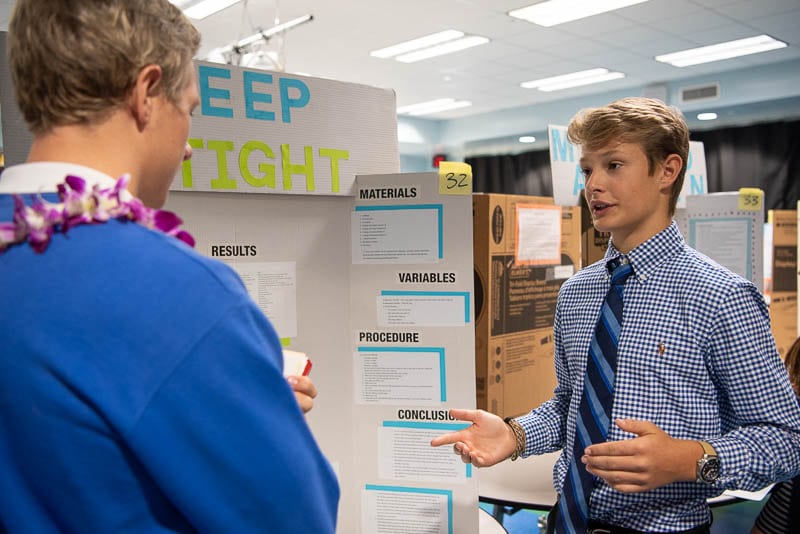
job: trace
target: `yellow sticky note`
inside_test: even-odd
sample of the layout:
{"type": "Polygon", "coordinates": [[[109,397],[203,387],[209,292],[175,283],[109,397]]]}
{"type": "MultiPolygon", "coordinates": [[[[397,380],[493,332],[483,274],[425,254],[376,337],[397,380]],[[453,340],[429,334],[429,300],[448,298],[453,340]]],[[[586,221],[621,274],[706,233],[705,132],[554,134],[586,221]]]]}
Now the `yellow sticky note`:
{"type": "Polygon", "coordinates": [[[472,192],[472,173],[470,165],[462,162],[448,162],[444,161],[439,164],[439,193],[445,195],[470,195],[472,192]]]}
{"type": "Polygon", "coordinates": [[[764,195],[763,191],[757,188],[741,188],[739,191],[739,199],[738,204],[739,210],[746,211],[758,211],[762,210],[763,204],[763,199],[764,195]]]}

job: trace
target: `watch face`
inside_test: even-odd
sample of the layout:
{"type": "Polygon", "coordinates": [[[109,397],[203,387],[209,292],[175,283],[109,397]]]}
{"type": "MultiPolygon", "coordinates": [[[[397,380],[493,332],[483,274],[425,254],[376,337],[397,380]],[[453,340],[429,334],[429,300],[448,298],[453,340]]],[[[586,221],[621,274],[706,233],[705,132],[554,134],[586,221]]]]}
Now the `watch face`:
{"type": "Polygon", "coordinates": [[[719,476],[720,467],[718,458],[712,457],[704,460],[700,468],[699,477],[705,482],[710,483],[716,481],[719,476]]]}

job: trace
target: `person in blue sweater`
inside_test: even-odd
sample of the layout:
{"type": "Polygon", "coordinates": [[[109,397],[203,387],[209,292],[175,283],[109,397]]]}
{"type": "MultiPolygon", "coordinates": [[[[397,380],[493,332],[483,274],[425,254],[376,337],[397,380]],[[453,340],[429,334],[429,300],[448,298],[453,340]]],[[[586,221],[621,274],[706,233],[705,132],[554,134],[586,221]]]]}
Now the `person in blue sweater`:
{"type": "Polygon", "coordinates": [[[9,26],[8,51],[19,107],[34,137],[27,162],[6,168],[0,178],[0,509],[0,532],[220,532],[334,533],[340,492],[337,479],[303,418],[317,392],[309,379],[294,377],[294,390],[283,375],[279,337],[230,267],[195,252],[176,215],[160,210],[174,175],[191,152],[187,142],[192,110],[199,104],[193,61],[201,39],[197,30],[168,0],[17,0],[9,26]]]}

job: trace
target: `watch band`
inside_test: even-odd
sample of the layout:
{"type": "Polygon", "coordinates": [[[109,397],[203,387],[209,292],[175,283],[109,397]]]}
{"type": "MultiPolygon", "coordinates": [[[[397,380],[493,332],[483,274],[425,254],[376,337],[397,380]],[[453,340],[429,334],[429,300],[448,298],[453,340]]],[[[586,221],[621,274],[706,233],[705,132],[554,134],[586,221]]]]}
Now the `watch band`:
{"type": "Polygon", "coordinates": [[[703,449],[703,456],[697,460],[696,483],[712,484],[716,482],[720,475],[720,462],[716,451],[710,443],[697,440],[703,449]]]}
{"type": "Polygon", "coordinates": [[[711,444],[705,441],[702,441],[698,440],[698,442],[701,446],[703,449],[705,455],[716,456],[717,456],[717,452],[716,451],[711,444]]]}

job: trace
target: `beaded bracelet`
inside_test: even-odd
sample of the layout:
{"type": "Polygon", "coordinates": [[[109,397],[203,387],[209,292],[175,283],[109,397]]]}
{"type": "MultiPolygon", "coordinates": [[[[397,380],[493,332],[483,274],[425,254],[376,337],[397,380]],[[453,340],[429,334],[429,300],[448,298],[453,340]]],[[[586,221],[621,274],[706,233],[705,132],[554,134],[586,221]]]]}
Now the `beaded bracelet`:
{"type": "Polygon", "coordinates": [[[524,453],[526,442],[526,438],[524,430],[518,422],[513,417],[508,417],[503,420],[510,427],[515,436],[516,444],[515,450],[510,458],[512,462],[517,459],[524,453]]]}

